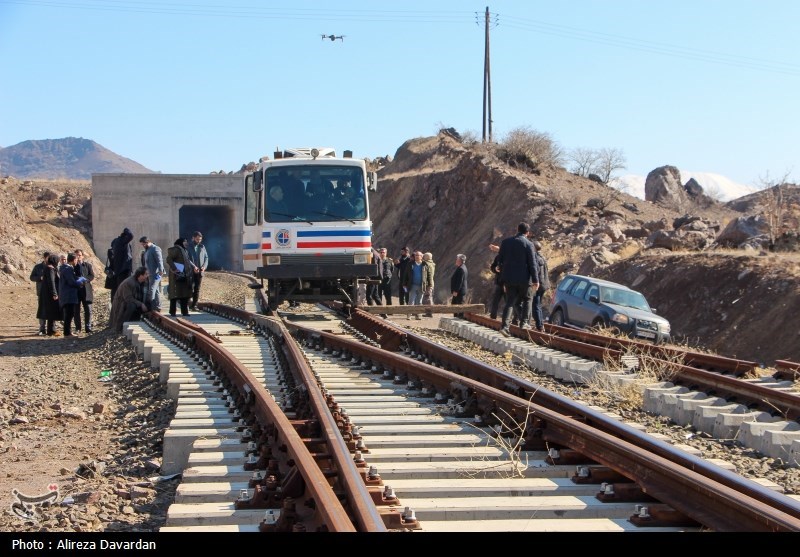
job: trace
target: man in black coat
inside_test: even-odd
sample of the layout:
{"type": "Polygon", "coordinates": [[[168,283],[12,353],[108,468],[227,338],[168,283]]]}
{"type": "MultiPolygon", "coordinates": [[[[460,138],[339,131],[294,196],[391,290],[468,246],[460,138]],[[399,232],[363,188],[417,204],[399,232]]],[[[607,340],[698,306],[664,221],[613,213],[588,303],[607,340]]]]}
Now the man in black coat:
{"type": "Polygon", "coordinates": [[[109,251],[109,259],[108,263],[110,268],[114,274],[114,284],[111,289],[110,296],[113,304],[114,296],[119,285],[132,274],[132,265],[133,259],[131,242],[133,238],[133,232],[128,228],[124,228],[123,232],[116,238],[112,242],[109,251]]]}
{"type": "Polygon", "coordinates": [[[497,317],[500,301],[505,295],[503,284],[501,280],[501,271],[499,265],[499,254],[495,256],[490,268],[495,278],[495,288],[493,292],[490,304],[490,317],[495,320],[497,317]]]}
{"type": "MultiPolygon", "coordinates": [[[[51,253],[46,251],[43,254],[43,259],[34,266],[29,277],[31,281],[35,282],[36,287],[37,299],[38,300],[40,296],[43,283],[45,279],[45,272],[47,268],[47,263],[51,253]]],[[[42,336],[46,334],[46,320],[39,317],[39,335],[42,336]]]]}
{"type": "MultiPolygon", "coordinates": [[[[451,276],[451,292],[452,296],[451,305],[463,305],[468,289],[468,271],[465,262],[467,257],[463,254],[458,254],[456,258],[456,268],[451,276]]],[[[463,313],[457,313],[454,317],[463,317],[463,313]]]]}
{"type": "Polygon", "coordinates": [[[95,274],[92,263],[86,260],[84,253],[81,249],[74,250],[76,258],[76,262],[74,266],[76,277],[82,277],[86,280],[80,284],[78,291],[79,304],[75,314],[75,324],[77,331],[80,331],[82,326],[81,315],[81,309],[83,313],[83,323],[86,333],[91,333],[93,329],[92,315],[93,293],[93,287],[92,283],[95,278],[95,274]]]}
{"type": "Polygon", "coordinates": [[[413,261],[410,255],[410,251],[408,247],[403,247],[401,251],[401,255],[394,263],[394,269],[398,277],[399,288],[398,286],[399,305],[407,305],[409,301],[409,295],[408,288],[403,286],[403,277],[405,273],[405,270],[413,261]]]}
{"type": "Polygon", "coordinates": [[[523,222],[518,225],[516,235],[503,240],[498,254],[501,273],[501,279],[504,284],[506,296],[506,302],[502,316],[501,333],[505,336],[509,336],[509,321],[512,312],[518,300],[522,300],[521,320],[523,328],[530,328],[527,318],[530,314],[530,305],[533,294],[539,288],[538,268],[536,262],[533,245],[527,238],[530,229],[528,224],[523,222]]]}

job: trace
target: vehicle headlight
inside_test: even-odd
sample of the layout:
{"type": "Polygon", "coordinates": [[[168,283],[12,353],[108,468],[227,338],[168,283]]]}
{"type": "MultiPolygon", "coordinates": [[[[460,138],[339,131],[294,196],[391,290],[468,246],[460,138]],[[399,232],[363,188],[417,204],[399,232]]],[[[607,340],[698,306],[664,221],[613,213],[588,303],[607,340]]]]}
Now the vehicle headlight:
{"type": "Polygon", "coordinates": [[[671,326],[669,322],[665,323],[658,323],[658,328],[660,332],[665,333],[670,333],[671,331],[671,326]]]}
{"type": "Polygon", "coordinates": [[[268,255],[266,259],[266,264],[269,265],[280,265],[281,263],[281,257],[278,255],[268,255]]]}
{"type": "Polygon", "coordinates": [[[613,322],[621,324],[628,324],[630,320],[628,316],[623,314],[618,313],[614,313],[611,317],[610,320],[613,322]]]}
{"type": "Polygon", "coordinates": [[[357,264],[367,264],[369,263],[370,255],[368,254],[354,254],[354,263],[357,264]]]}

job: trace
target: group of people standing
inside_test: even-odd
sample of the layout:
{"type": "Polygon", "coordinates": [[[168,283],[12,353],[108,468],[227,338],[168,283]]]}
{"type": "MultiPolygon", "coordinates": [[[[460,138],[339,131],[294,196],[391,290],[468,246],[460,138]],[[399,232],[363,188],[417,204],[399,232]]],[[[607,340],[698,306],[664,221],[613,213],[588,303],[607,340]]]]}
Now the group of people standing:
{"type": "MultiPolygon", "coordinates": [[[[392,279],[397,276],[398,292],[399,305],[435,305],[434,296],[436,265],[431,252],[412,251],[407,247],[402,248],[400,257],[393,259],[389,257],[387,248],[383,247],[377,251],[373,250],[374,262],[378,264],[379,272],[378,280],[367,285],[367,301],[368,305],[392,305],[392,279]]],[[[463,304],[468,291],[467,278],[466,255],[458,254],[456,258],[456,268],[451,278],[451,304],[463,304]]],[[[416,318],[421,319],[417,313],[416,318]]]]}
{"type": "Polygon", "coordinates": [[[29,278],[35,283],[38,298],[37,315],[40,336],[61,336],[60,332],[56,330],[56,323],[61,322],[63,329],[63,335],[67,337],[76,336],[84,326],[87,334],[92,332],[92,324],[93,282],[95,275],[92,263],[84,259],[84,250],[76,249],[69,253],[59,255],[46,252],[42,253],[42,260],[34,266],[29,278]]]}
{"type": "MultiPolygon", "coordinates": [[[[127,228],[113,240],[107,254],[105,287],[111,291],[111,313],[108,325],[120,333],[125,321],[135,320],[148,311],[161,311],[161,279],[168,276],[169,314],[175,317],[178,304],[183,315],[188,315],[190,309],[196,309],[202,282],[209,260],[202,233],[194,232],[191,243],[181,237],[169,248],[165,260],[161,248],[144,235],[139,240],[142,247],[141,265],[133,270],[132,232],[127,228]]],[[[55,325],[60,322],[65,337],[72,337],[84,330],[86,334],[93,332],[93,318],[92,305],[94,300],[93,283],[96,276],[92,263],[86,259],[84,250],[76,249],[66,254],[42,253],[42,260],[33,267],[29,279],[35,283],[38,302],[36,315],[39,322],[39,335],[61,336],[55,325]]]]}
{"type": "MultiPolygon", "coordinates": [[[[518,224],[516,234],[504,239],[499,246],[493,244],[489,247],[497,253],[490,267],[495,277],[495,289],[490,302],[490,317],[497,319],[501,300],[506,299],[501,315],[501,333],[508,336],[510,323],[529,329],[534,324],[537,331],[543,331],[544,324],[543,297],[550,288],[549,273],[546,259],[541,252],[543,244],[530,238],[530,226],[524,222],[518,224]]],[[[389,257],[387,248],[373,249],[374,261],[378,266],[379,277],[367,286],[367,304],[372,305],[392,305],[392,278],[397,277],[399,305],[434,305],[433,295],[436,265],[430,252],[412,251],[407,247],[402,248],[400,256],[395,259],[389,257]]],[[[468,291],[468,273],[465,254],[457,254],[454,269],[450,279],[451,305],[464,305],[468,291]]]]}
{"type": "Polygon", "coordinates": [[[108,256],[107,273],[116,280],[111,286],[112,298],[110,326],[120,333],[124,322],[139,319],[145,312],[162,310],[161,295],[161,281],[166,276],[170,316],[176,316],[179,305],[183,316],[189,315],[189,309],[196,309],[204,274],[208,267],[209,259],[201,231],[194,231],[191,244],[186,238],[179,238],[169,247],[165,259],[162,249],[147,236],[140,237],[139,242],[142,248],[140,266],[132,272],[133,254],[131,243],[134,234],[126,227],[121,234],[112,241],[108,256]]]}
{"type": "Polygon", "coordinates": [[[542,298],[550,287],[547,263],[541,252],[542,246],[540,242],[529,240],[530,226],[523,222],[518,225],[516,235],[504,239],[499,246],[497,254],[490,267],[495,276],[495,287],[490,306],[490,318],[497,318],[500,300],[505,297],[505,304],[501,318],[501,333],[506,336],[510,336],[509,325],[513,317],[513,322],[525,329],[531,328],[530,322],[532,317],[537,331],[543,331],[544,321],[542,307],[542,298]]]}

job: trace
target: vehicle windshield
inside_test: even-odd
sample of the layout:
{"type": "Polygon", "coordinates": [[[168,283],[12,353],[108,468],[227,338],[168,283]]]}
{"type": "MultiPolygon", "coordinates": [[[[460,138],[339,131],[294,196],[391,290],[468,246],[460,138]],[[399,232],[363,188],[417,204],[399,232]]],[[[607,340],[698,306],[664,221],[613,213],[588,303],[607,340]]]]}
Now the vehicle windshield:
{"type": "Polygon", "coordinates": [[[652,311],[645,298],[641,293],[629,290],[622,290],[609,287],[601,286],[600,290],[601,292],[600,298],[601,302],[639,309],[648,312],[652,311]]]}
{"type": "Polygon", "coordinates": [[[361,168],[350,166],[312,165],[300,165],[288,167],[270,167],[265,170],[265,210],[266,220],[270,222],[290,222],[294,221],[325,222],[347,220],[354,221],[365,220],[367,216],[366,192],[364,186],[363,174],[361,168]]]}

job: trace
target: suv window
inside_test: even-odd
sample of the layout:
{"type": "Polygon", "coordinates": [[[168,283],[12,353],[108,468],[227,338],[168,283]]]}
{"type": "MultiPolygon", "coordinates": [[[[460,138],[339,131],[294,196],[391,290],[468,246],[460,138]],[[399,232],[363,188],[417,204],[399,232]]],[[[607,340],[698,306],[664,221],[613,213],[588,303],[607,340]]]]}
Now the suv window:
{"type": "Polygon", "coordinates": [[[581,279],[575,287],[572,293],[573,296],[578,297],[583,297],[584,293],[586,290],[589,284],[587,281],[581,279]]]}
{"type": "Polygon", "coordinates": [[[588,300],[593,296],[597,297],[599,301],[599,287],[596,285],[591,285],[585,297],[587,301],[588,300]]]}
{"type": "Polygon", "coordinates": [[[574,277],[566,277],[560,284],[558,287],[558,290],[563,292],[567,292],[574,283],[575,281],[574,277]]]}

